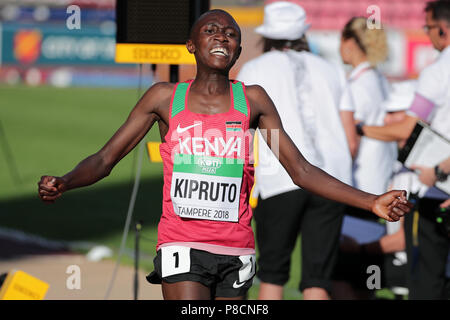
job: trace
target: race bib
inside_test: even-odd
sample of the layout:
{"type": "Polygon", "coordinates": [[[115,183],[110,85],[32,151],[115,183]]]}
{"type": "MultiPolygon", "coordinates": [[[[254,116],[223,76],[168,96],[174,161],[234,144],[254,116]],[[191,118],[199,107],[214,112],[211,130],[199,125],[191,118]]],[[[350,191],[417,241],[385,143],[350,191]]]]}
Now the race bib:
{"type": "Polygon", "coordinates": [[[171,188],[171,197],[173,204],[175,213],[179,216],[185,218],[213,220],[218,221],[237,222],[239,217],[239,203],[244,161],[240,159],[235,159],[205,156],[201,156],[182,154],[175,154],[171,188]]]}
{"type": "Polygon", "coordinates": [[[162,277],[165,277],[177,274],[186,273],[190,271],[190,248],[182,246],[169,246],[165,247],[161,247],[161,269],[162,277]]]}

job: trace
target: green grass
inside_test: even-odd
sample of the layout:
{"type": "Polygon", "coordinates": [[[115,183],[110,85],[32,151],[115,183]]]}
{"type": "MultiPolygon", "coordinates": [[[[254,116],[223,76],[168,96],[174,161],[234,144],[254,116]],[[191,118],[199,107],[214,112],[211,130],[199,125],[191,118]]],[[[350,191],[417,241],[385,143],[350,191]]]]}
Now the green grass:
{"type": "MultiPolygon", "coordinates": [[[[68,192],[53,205],[45,205],[37,198],[37,183],[42,175],[62,175],[72,169],[76,164],[87,156],[98,151],[122,124],[137,100],[137,89],[111,89],[32,87],[21,86],[17,87],[0,86],[0,118],[4,134],[0,141],[0,226],[15,229],[52,239],[72,241],[79,240],[104,244],[115,248],[119,247],[133,184],[137,150],[133,151],[118,164],[109,177],[92,186],[68,192]],[[6,157],[8,148],[11,152],[12,158],[19,173],[20,179],[15,178],[6,157]]],[[[155,241],[141,245],[143,250],[154,253],[156,237],[156,227],[161,211],[162,164],[150,163],[144,154],[140,186],[133,218],[143,220],[144,226],[143,233],[155,241]]],[[[159,141],[158,129],[156,125],[148,134],[144,141],[159,141]]],[[[130,240],[134,237],[131,231],[130,240]]]]}

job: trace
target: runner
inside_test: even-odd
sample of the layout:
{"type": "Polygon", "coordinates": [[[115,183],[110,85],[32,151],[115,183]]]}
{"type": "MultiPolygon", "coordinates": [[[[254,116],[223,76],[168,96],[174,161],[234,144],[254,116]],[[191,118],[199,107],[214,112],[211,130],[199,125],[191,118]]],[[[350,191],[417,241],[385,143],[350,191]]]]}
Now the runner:
{"type": "Polygon", "coordinates": [[[231,15],[222,10],[211,10],[204,14],[195,22],[186,45],[189,52],[195,55],[198,73],[193,81],[175,84],[157,83],[148,90],[134,108],[125,122],[101,150],[82,161],[70,172],[62,177],[42,176],[39,184],[39,195],[44,202],[53,202],[68,190],[92,184],[109,175],[114,166],[136,146],[157,120],[162,142],[160,150],[164,163],[163,211],[158,228],[157,256],[155,260],[155,271],[147,277],[150,282],[161,282],[164,299],[243,299],[252,282],[255,273],[254,238],[251,226],[252,213],[248,200],[253,181],[253,169],[251,154],[251,129],[267,130],[267,143],[269,147],[279,146],[279,160],[297,185],[321,196],[372,211],[377,215],[389,221],[397,220],[411,209],[404,191],[394,191],[378,196],[360,191],[340,182],[307,162],[285,132],[274,105],[263,88],[257,85],[245,87],[243,83],[229,80],[229,71],[241,53],[241,33],[239,27],[231,15]]]}

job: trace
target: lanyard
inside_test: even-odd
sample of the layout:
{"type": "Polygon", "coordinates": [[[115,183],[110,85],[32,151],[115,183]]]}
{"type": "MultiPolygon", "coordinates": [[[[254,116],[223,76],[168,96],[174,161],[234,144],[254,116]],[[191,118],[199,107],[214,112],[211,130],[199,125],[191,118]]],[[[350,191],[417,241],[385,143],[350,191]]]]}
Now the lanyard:
{"type": "Polygon", "coordinates": [[[363,73],[374,68],[371,67],[366,67],[362,69],[357,73],[353,76],[350,77],[349,81],[354,81],[358,79],[363,73]]]}

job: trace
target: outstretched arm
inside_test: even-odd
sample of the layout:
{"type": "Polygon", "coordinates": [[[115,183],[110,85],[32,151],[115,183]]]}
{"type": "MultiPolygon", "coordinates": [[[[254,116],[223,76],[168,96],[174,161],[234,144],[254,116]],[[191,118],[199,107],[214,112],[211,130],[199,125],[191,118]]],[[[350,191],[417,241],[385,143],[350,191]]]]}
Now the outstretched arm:
{"type": "Polygon", "coordinates": [[[71,171],[66,174],[62,177],[48,176],[43,176],[38,184],[39,188],[39,195],[42,200],[48,202],[52,202],[62,195],[62,193],[68,190],[85,186],[90,185],[109,175],[114,166],[134,148],[150,129],[155,122],[161,119],[161,115],[163,112],[164,104],[168,104],[172,89],[170,84],[161,83],[155,85],[149,89],[139,101],[133,109],[125,122],[105,145],[96,153],[83,160],[71,171]]]}
{"type": "Polygon", "coordinates": [[[261,129],[267,129],[267,134],[266,141],[269,147],[274,143],[279,143],[279,155],[276,155],[281,163],[292,179],[294,183],[303,188],[314,193],[329,199],[371,211],[377,215],[389,221],[396,221],[410,210],[411,205],[406,201],[406,191],[392,191],[379,196],[367,193],[354,188],[336,179],[320,169],[310,164],[302,155],[293,142],[284,130],[279,116],[273,103],[265,90],[258,86],[249,86],[247,90],[248,97],[252,106],[252,123],[256,124],[261,129]],[[279,139],[278,141],[272,141],[273,137],[279,139]]]}

